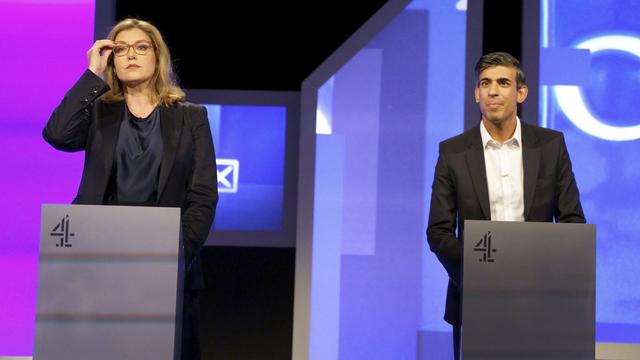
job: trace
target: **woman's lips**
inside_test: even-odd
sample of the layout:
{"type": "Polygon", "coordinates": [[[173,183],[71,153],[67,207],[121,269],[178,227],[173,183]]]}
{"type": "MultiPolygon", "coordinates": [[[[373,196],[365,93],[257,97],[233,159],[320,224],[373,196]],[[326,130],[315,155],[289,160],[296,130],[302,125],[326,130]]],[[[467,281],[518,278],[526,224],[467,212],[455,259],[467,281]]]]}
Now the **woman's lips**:
{"type": "Polygon", "coordinates": [[[139,68],[141,67],[135,64],[131,64],[127,66],[127,69],[135,68],[139,68]]]}

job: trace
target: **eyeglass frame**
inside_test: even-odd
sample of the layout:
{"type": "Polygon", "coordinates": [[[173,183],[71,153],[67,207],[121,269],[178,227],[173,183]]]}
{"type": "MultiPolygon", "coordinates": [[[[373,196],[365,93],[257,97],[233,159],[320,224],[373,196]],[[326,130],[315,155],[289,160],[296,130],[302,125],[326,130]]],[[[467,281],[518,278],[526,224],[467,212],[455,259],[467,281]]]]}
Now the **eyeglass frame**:
{"type": "Polygon", "coordinates": [[[150,48],[155,50],[155,46],[154,45],[151,41],[143,40],[139,40],[132,44],[128,44],[123,42],[117,42],[113,49],[113,53],[115,57],[119,57],[126,56],[128,55],[131,49],[133,49],[134,53],[141,56],[146,56],[148,53],[148,51],[142,54],[138,53],[136,49],[135,50],[135,46],[140,44],[142,43],[146,44],[150,46],[150,48]],[[115,53],[115,48],[118,47],[125,47],[128,49],[123,54],[119,55],[115,53]]]}

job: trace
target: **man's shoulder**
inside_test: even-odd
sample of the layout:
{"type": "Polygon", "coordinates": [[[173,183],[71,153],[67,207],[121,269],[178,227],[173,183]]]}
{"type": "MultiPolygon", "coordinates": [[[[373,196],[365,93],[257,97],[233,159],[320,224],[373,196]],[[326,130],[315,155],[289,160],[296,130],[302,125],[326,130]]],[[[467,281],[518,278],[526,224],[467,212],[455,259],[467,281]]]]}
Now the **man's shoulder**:
{"type": "MultiPolygon", "coordinates": [[[[481,138],[479,124],[459,134],[440,142],[439,148],[441,153],[454,153],[463,151],[469,147],[475,142],[481,143],[481,138]]],[[[527,123],[522,122],[523,137],[527,138],[533,136],[542,144],[549,143],[554,143],[561,140],[565,137],[562,132],[556,130],[550,129],[527,123]]]]}
{"type": "Polygon", "coordinates": [[[449,153],[462,151],[465,149],[471,144],[476,136],[478,141],[480,137],[480,131],[478,126],[475,126],[467,130],[462,133],[444,140],[440,142],[439,146],[440,148],[440,152],[449,153]]]}
{"type": "Polygon", "coordinates": [[[533,124],[523,123],[523,135],[527,132],[530,134],[534,135],[537,140],[543,144],[560,140],[562,140],[564,137],[563,133],[559,131],[538,126],[533,124]]]}

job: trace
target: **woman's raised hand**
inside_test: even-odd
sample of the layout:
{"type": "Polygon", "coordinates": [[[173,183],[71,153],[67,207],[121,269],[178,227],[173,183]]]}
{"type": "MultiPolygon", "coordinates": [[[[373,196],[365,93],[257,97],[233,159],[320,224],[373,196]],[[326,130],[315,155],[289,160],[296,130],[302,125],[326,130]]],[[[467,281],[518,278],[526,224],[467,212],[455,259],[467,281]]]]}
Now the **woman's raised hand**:
{"type": "Polygon", "coordinates": [[[89,64],[88,69],[98,76],[104,79],[104,73],[106,69],[107,63],[109,56],[113,50],[115,43],[110,40],[102,39],[104,40],[97,40],[91,48],[87,52],[87,56],[89,64]]]}

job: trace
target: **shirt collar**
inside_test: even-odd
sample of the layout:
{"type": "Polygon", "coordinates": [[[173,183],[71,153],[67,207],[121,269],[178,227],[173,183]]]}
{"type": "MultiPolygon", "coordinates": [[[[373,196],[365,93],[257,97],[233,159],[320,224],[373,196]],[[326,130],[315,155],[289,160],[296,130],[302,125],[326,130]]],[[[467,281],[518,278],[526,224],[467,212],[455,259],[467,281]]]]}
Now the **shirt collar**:
{"type": "MultiPolygon", "coordinates": [[[[501,147],[500,143],[493,139],[487,130],[482,120],[481,119],[480,129],[483,147],[485,149],[489,146],[501,147]]],[[[504,142],[503,144],[518,147],[522,144],[521,137],[521,128],[520,121],[519,117],[516,117],[516,128],[512,137],[504,142]]]]}

